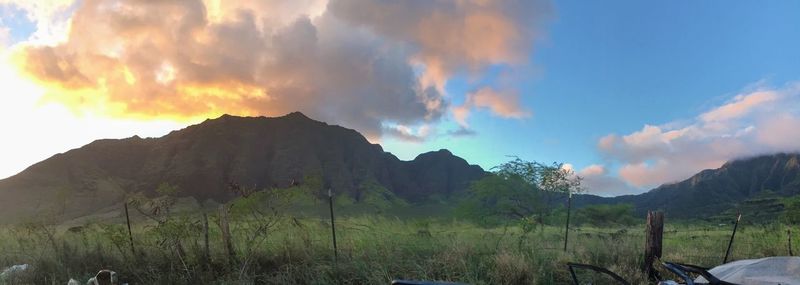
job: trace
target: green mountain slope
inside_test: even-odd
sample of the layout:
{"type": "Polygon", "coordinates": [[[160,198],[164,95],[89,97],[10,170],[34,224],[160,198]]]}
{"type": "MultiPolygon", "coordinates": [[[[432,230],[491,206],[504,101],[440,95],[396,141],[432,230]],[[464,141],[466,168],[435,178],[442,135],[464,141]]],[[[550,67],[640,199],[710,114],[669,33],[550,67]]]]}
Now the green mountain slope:
{"type": "Polygon", "coordinates": [[[223,116],[169,134],[163,137],[142,139],[138,137],[116,140],[99,140],[80,148],[56,155],[32,166],[17,175],[0,181],[0,221],[13,221],[43,213],[53,213],[65,219],[90,214],[97,210],[122,201],[127,192],[152,192],[161,182],[176,185],[181,189],[181,195],[193,197],[199,201],[210,199],[223,202],[235,197],[228,188],[231,183],[258,189],[273,187],[282,188],[303,183],[307,177],[320,177],[324,188],[332,188],[339,193],[345,193],[357,200],[373,196],[374,189],[386,189],[398,197],[411,202],[424,200],[431,195],[456,195],[464,191],[470,182],[485,175],[484,170],[444,150],[423,154],[412,161],[402,161],[376,144],[372,144],[356,131],[313,120],[300,113],[292,113],[285,116],[276,118],[223,116]]]}
{"type": "Polygon", "coordinates": [[[579,205],[607,203],[630,203],[635,205],[637,212],[641,214],[649,210],[663,210],[671,217],[678,218],[699,218],[710,217],[720,213],[758,208],[752,206],[759,203],[759,196],[768,192],[770,196],[785,197],[800,194],[800,154],[795,153],[789,154],[783,154],[766,155],[730,161],[717,169],[702,171],[688,179],[675,183],[663,185],[643,194],[605,198],[588,195],[583,195],[577,199],[579,205]]]}

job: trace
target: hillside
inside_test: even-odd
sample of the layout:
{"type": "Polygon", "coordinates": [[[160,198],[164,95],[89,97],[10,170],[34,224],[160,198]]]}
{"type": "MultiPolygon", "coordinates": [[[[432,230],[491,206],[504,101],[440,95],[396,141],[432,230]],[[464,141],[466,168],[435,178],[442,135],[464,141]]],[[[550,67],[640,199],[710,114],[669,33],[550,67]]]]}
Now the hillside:
{"type": "MultiPolygon", "coordinates": [[[[316,121],[298,112],[275,118],[223,116],[173,132],[160,138],[131,138],[115,140],[98,140],[78,149],[59,154],[32,166],[17,175],[0,181],[0,222],[19,221],[42,214],[56,215],[61,219],[70,219],[118,208],[128,194],[137,192],[152,193],[162,182],[179,186],[181,195],[199,201],[213,200],[221,203],[235,197],[228,187],[233,183],[256,189],[275,187],[282,188],[305,183],[304,179],[313,178],[325,188],[332,188],[341,195],[347,195],[357,202],[368,197],[400,198],[411,203],[428,201],[432,196],[438,201],[452,201],[467,189],[469,183],[482,177],[487,172],[446,150],[424,153],[410,161],[402,161],[353,130],[316,121]]],[[[643,194],[607,198],[589,195],[577,195],[575,205],[631,203],[640,215],[649,210],[664,210],[671,218],[706,218],[739,210],[760,209],[762,204],[771,201],[765,216],[773,216],[782,210],[777,198],[800,194],[800,154],[775,154],[731,161],[717,169],[703,171],[681,182],[663,185],[643,194]]]]}
{"type": "Polygon", "coordinates": [[[638,213],[643,213],[649,210],[664,210],[669,217],[680,218],[686,218],[709,217],[724,212],[733,212],[740,210],[753,209],[753,205],[764,195],[783,197],[800,194],[800,153],[767,155],[731,161],[716,169],[702,171],[687,179],[680,182],[663,185],[643,194],[605,198],[588,195],[583,195],[577,199],[579,205],[607,203],[630,203],[634,205],[638,213]]]}
{"type": "Polygon", "coordinates": [[[117,140],[98,140],[78,149],[59,154],[32,166],[17,175],[0,181],[0,220],[13,221],[44,213],[53,213],[65,219],[89,214],[122,201],[127,193],[140,192],[151,193],[161,182],[176,185],[181,189],[181,195],[193,197],[199,201],[210,199],[220,202],[234,198],[227,185],[234,183],[254,188],[283,187],[303,183],[303,179],[312,176],[321,177],[326,187],[332,187],[339,193],[346,193],[357,200],[367,191],[387,190],[399,197],[411,202],[423,200],[431,195],[450,196],[464,191],[470,182],[483,176],[486,172],[478,166],[473,165],[445,150],[422,154],[412,161],[402,161],[376,144],[372,144],[356,131],[315,121],[298,112],[275,118],[224,116],[179,130],[160,138],[144,138],[134,137],[117,140]]]}

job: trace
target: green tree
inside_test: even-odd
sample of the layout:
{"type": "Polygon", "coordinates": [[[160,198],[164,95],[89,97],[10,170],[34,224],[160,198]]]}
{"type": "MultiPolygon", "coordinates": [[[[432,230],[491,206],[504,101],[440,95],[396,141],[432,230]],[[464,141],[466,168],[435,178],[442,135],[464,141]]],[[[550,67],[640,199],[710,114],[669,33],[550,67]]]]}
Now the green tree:
{"type": "Polygon", "coordinates": [[[544,164],[537,162],[530,162],[516,158],[492,169],[492,173],[472,184],[469,189],[468,195],[460,204],[457,211],[460,215],[482,223],[496,224],[511,221],[523,222],[527,224],[534,223],[541,223],[551,210],[551,205],[554,199],[563,197],[581,191],[581,178],[561,163],[544,164]]]}
{"type": "Polygon", "coordinates": [[[582,179],[571,170],[560,163],[545,164],[537,162],[530,162],[517,158],[493,168],[493,173],[480,180],[473,183],[470,187],[468,195],[459,206],[457,210],[461,215],[484,224],[496,224],[501,223],[507,225],[515,223],[522,229],[522,233],[518,238],[518,246],[521,251],[523,244],[527,239],[527,235],[536,229],[536,225],[542,226],[545,219],[550,214],[552,202],[555,198],[567,196],[571,198],[572,193],[581,191],[580,183],[582,179]]]}
{"type": "Polygon", "coordinates": [[[530,217],[539,211],[543,207],[538,190],[535,185],[530,184],[519,176],[509,176],[499,173],[493,173],[471,184],[468,195],[460,204],[457,209],[459,215],[486,225],[492,225],[530,217]]]}
{"type": "Polygon", "coordinates": [[[164,182],[157,187],[155,191],[159,196],[152,198],[148,197],[142,193],[136,193],[130,196],[128,200],[128,204],[138,211],[142,215],[156,222],[160,225],[166,223],[170,217],[170,212],[177,202],[178,200],[177,196],[179,192],[179,187],[164,182]]]}
{"type": "Polygon", "coordinates": [[[183,243],[183,239],[189,238],[193,232],[199,232],[202,228],[199,222],[184,216],[177,216],[171,213],[178,201],[179,187],[165,182],[159,185],[155,191],[159,196],[151,198],[141,193],[133,194],[128,200],[128,204],[134,208],[137,212],[156,223],[156,225],[148,227],[148,234],[159,239],[155,245],[169,252],[172,251],[180,262],[180,265],[188,275],[190,270],[186,262],[188,257],[183,243]]]}

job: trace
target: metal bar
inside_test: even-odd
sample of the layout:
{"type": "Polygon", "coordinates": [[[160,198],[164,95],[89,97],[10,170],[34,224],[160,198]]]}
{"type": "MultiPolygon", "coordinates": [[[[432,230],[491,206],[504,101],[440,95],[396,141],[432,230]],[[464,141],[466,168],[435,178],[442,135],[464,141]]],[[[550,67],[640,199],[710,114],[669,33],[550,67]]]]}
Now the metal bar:
{"type": "Polygon", "coordinates": [[[615,273],[605,268],[600,267],[586,264],[570,263],[566,263],[572,273],[574,279],[577,283],[577,278],[574,273],[573,268],[580,268],[592,270],[601,273],[605,274],[609,276],[621,284],[626,285],[630,285],[630,283],[615,273]]]}
{"type": "Polygon", "coordinates": [[[789,256],[793,256],[792,239],[791,229],[790,226],[787,230],[788,240],[788,246],[789,256]]]}
{"type": "Polygon", "coordinates": [[[336,238],[335,223],[335,219],[333,205],[333,196],[332,191],[329,187],[328,191],[330,212],[331,224],[332,238],[334,253],[334,258],[336,262],[338,259],[338,251],[336,238]]]}
{"type": "Polygon", "coordinates": [[[424,281],[402,280],[393,280],[391,284],[392,285],[465,285],[467,284],[459,283],[447,282],[425,281],[424,281]]]}
{"type": "Polygon", "coordinates": [[[709,268],[702,267],[695,265],[679,263],[664,262],[665,265],[669,264],[678,269],[684,272],[694,273],[699,274],[705,278],[709,283],[707,284],[720,285],[737,285],[735,284],[720,280],[720,279],[708,272],[709,268]]]}
{"type": "Polygon", "coordinates": [[[130,244],[131,251],[135,256],[135,249],[132,234],[130,218],[129,219],[128,203],[126,202],[125,201],[124,206],[125,214],[126,218],[130,244]]]}
{"type": "Polygon", "coordinates": [[[732,246],[739,222],[741,218],[741,213],[739,213],[737,218],[735,224],[729,243],[726,252],[725,256],[722,263],[723,264],[727,263],[728,258],[729,258],[732,246]]]}
{"type": "Polygon", "coordinates": [[[686,285],[694,285],[694,280],[685,272],[684,271],[682,267],[677,266],[674,264],[667,262],[663,263],[663,265],[669,270],[678,276],[682,279],[683,279],[686,285]]]}
{"type": "Polygon", "coordinates": [[[568,197],[567,210],[567,215],[565,231],[564,245],[563,249],[566,253],[567,249],[569,233],[570,218],[571,208],[571,196],[572,198],[571,192],[568,197]]]}
{"type": "Polygon", "coordinates": [[[572,266],[568,266],[570,273],[574,283],[574,285],[580,285],[580,282],[575,272],[573,267],[572,266]]]}

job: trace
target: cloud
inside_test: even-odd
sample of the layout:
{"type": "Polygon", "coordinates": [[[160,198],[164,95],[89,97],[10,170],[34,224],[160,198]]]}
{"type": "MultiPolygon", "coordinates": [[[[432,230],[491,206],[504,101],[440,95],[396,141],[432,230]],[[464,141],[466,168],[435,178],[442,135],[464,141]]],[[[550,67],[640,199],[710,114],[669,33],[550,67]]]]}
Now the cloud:
{"type": "Polygon", "coordinates": [[[468,104],[474,105],[476,107],[490,109],[494,115],[506,118],[522,118],[530,116],[532,114],[520,106],[518,95],[515,93],[501,92],[488,88],[484,88],[468,95],[468,104]]]}
{"type": "MultiPolygon", "coordinates": [[[[373,138],[386,134],[403,137],[404,133],[383,126],[390,124],[417,128],[436,123],[451,109],[448,97],[443,92],[443,84],[458,72],[472,73],[496,65],[524,64],[537,32],[538,23],[550,13],[548,5],[537,1],[436,1],[396,2],[336,0],[270,1],[242,0],[238,1],[200,0],[153,1],[119,0],[53,1],[40,5],[28,1],[0,0],[21,7],[37,25],[37,35],[17,47],[15,60],[35,82],[47,88],[44,102],[57,102],[77,113],[88,113],[121,118],[163,118],[189,120],[218,116],[223,113],[242,115],[278,115],[298,110],[318,119],[352,127],[373,138]]],[[[517,106],[517,95],[482,89],[476,94],[470,94],[468,114],[471,108],[486,108],[502,118],[516,118],[528,114],[517,106]]]]}
{"type": "Polygon", "coordinates": [[[620,163],[619,176],[625,181],[637,187],[651,187],[684,179],[704,169],[717,168],[731,159],[769,153],[800,151],[800,136],[796,130],[800,129],[800,83],[790,83],[780,88],[772,88],[761,86],[754,90],[749,90],[735,96],[727,102],[698,115],[694,119],[683,122],[672,122],[661,125],[646,124],[641,130],[625,135],[610,134],[601,138],[598,142],[598,148],[611,163],[620,163]]]}
{"type": "Polygon", "coordinates": [[[441,92],[447,79],[455,72],[463,70],[477,72],[490,65],[503,64],[521,64],[527,61],[528,54],[533,42],[541,33],[539,29],[541,22],[550,18],[553,10],[548,1],[532,0],[512,0],[508,1],[480,0],[449,1],[443,0],[393,2],[386,1],[337,0],[330,2],[328,8],[331,13],[355,25],[365,27],[387,37],[408,45],[414,50],[413,59],[425,66],[422,78],[426,86],[437,86],[441,92]]]}
{"type": "MultiPolygon", "coordinates": [[[[762,119],[759,123],[762,127],[756,130],[754,135],[756,141],[771,149],[790,151],[800,151],[800,118],[795,114],[789,114],[785,113],[777,116],[762,119]]],[[[744,132],[750,132],[748,129],[744,132]]]]}
{"type": "Polygon", "coordinates": [[[9,44],[11,42],[10,37],[10,32],[9,28],[2,26],[2,22],[0,22],[0,51],[5,49],[9,44]]]}
{"type": "Polygon", "coordinates": [[[273,11],[238,9],[220,9],[213,20],[206,16],[208,8],[202,1],[114,1],[88,0],[82,2],[72,17],[70,34],[65,42],[57,45],[32,45],[20,52],[25,69],[37,80],[51,89],[46,99],[66,104],[78,112],[100,110],[113,116],[193,118],[214,116],[224,113],[247,115],[277,115],[296,110],[308,113],[313,117],[353,127],[372,137],[381,135],[383,121],[410,125],[439,120],[448,103],[435,89],[422,87],[407,59],[411,56],[401,46],[391,45],[365,29],[355,29],[331,15],[321,15],[314,19],[301,15],[284,24],[265,20],[273,11]]]}
{"type": "Polygon", "coordinates": [[[389,125],[384,127],[384,132],[389,134],[404,141],[417,143],[425,141],[432,133],[434,131],[430,125],[423,125],[415,129],[408,126],[402,125],[389,125]]]}
{"type": "Polygon", "coordinates": [[[454,117],[459,124],[464,127],[468,126],[467,119],[470,114],[472,109],[488,109],[493,115],[504,118],[508,118],[519,119],[529,117],[532,113],[520,105],[519,98],[515,92],[504,91],[500,91],[490,88],[482,88],[477,91],[467,94],[464,104],[454,107],[452,111],[454,117]]]}
{"type": "Polygon", "coordinates": [[[722,121],[739,118],[747,114],[753,110],[768,103],[773,102],[779,98],[779,95],[773,91],[768,90],[764,91],[760,91],[749,94],[736,96],[732,101],[703,114],[700,117],[703,121],[708,122],[722,121]]]}
{"type": "Polygon", "coordinates": [[[578,175],[583,177],[588,176],[592,176],[605,174],[606,172],[604,165],[594,164],[588,166],[584,168],[578,172],[578,175]]]}
{"type": "Polygon", "coordinates": [[[593,164],[583,168],[575,173],[579,176],[583,178],[582,183],[582,188],[589,194],[604,196],[614,196],[638,193],[640,190],[633,187],[618,177],[611,174],[605,166],[600,164],[593,164]]]}
{"type": "Polygon", "coordinates": [[[0,6],[9,6],[24,11],[26,18],[36,24],[36,31],[30,37],[29,42],[40,44],[54,44],[65,40],[69,26],[69,19],[75,5],[76,0],[40,0],[36,1],[22,0],[0,0],[0,6]]]}
{"type": "Polygon", "coordinates": [[[314,18],[323,14],[327,4],[327,0],[296,0],[292,1],[278,0],[203,0],[202,2],[206,8],[208,20],[213,23],[220,23],[237,19],[237,14],[241,11],[252,11],[256,12],[256,25],[260,32],[267,32],[274,27],[284,26],[294,21],[299,17],[305,16],[310,18],[314,18]]]}
{"type": "Polygon", "coordinates": [[[452,130],[447,131],[447,135],[455,137],[460,137],[473,136],[478,134],[473,130],[463,127],[459,127],[458,129],[452,130]]]}

